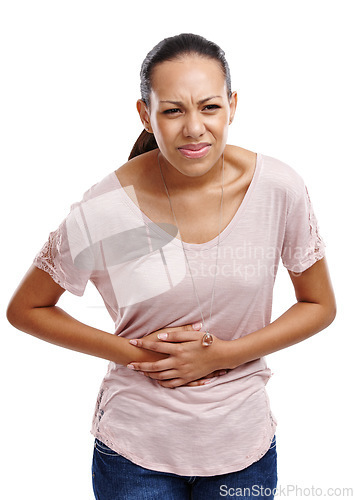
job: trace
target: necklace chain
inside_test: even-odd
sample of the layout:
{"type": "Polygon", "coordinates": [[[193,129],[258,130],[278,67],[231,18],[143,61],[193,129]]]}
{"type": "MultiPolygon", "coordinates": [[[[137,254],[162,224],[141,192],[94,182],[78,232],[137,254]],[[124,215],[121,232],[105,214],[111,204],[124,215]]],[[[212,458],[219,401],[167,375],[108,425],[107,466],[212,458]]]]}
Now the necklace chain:
{"type": "MultiPolygon", "coordinates": [[[[222,177],[221,196],[220,207],[219,226],[219,230],[217,244],[217,252],[215,264],[215,270],[213,284],[212,289],[210,310],[209,321],[209,326],[211,321],[212,315],[212,309],[214,300],[215,290],[215,286],[217,271],[217,266],[219,255],[219,245],[221,229],[222,221],[223,198],[224,194],[224,153],[222,156],[222,177]]],[[[184,254],[185,259],[187,263],[191,278],[194,291],[196,297],[202,320],[204,331],[209,335],[209,329],[206,329],[206,326],[198,295],[188,259],[182,237],[180,232],[181,242],[184,254]]],[[[176,225],[178,230],[178,225],[177,221],[168,190],[162,171],[159,157],[160,153],[159,151],[157,158],[160,171],[161,177],[163,181],[170,206],[176,225]]]]}

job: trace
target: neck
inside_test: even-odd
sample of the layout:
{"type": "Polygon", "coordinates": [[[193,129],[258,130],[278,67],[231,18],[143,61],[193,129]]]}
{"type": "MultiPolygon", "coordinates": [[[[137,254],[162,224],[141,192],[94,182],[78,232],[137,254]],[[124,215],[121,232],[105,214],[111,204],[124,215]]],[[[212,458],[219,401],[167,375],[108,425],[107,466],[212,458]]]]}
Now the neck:
{"type": "Polygon", "coordinates": [[[220,188],[222,168],[223,166],[223,154],[207,172],[191,176],[184,174],[171,165],[159,151],[158,153],[158,160],[160,164],[164,179],[168,187],[172,188],[173,192],[176,194],[179,192],[200,192],[200,193],[220,188]]]}

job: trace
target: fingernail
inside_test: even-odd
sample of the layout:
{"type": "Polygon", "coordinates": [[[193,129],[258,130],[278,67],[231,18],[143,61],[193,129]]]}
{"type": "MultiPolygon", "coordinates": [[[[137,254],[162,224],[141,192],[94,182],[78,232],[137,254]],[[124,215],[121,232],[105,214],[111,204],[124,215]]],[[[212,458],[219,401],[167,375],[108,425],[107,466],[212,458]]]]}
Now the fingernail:
{"type": "Polygon", "coordinates": [[[133,345],[137,345],[137,340],[133,339],[132,339],[128,341],[130,342],[129,343],[133,345]]]}
{"type": "Polygon", "coordinates": [[[192,326],[194,330],[200,330],[202,327],[202,323],[200,322],[196,322],[198,323],[194,323],[192,326]]]}
{"type": "Polygon", "coordinates": [[[135,370],[135,369],[134,365],[130,364],[129,365],[128,363],[127,368],[135,370]]]}
{"type": "Polygon", "coordinates": [[[168,334],[166,333],[161,333],[156,336],[161,340],[166,340],[168,338],[168,334]]]}

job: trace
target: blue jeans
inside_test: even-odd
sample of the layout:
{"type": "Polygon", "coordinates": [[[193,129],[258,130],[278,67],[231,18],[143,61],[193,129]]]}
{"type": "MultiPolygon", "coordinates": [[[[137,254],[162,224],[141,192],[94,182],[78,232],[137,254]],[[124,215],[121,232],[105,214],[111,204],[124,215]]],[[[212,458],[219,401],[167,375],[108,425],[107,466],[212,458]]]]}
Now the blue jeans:
{"type": "Polygon", "coordinates": [[[180,476],[175,474],[155,471],[147,469],[135,464],[118,454],[96,439],[95,444],[92,467],[93,488],[96,500],[210,500],[228,498],[245,499],[260,498],[273,499],[277,483],[277,463],[276,440],[274,436],[271,446],[265,455],[258,461],[240,471],[221,475],[204,477],[192,476],[180,476]]]}

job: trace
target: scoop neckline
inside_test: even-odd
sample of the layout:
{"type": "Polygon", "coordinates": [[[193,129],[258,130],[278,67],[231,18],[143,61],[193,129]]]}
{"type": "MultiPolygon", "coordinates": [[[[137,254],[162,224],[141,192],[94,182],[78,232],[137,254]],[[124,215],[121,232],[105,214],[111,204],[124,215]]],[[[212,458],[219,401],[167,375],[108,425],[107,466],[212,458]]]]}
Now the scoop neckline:
{"type": "MultiPolygon", "coordinates": [[[[115,182],[123,192],[123,200],[133,213],[149,225],[149,230],[152,230],[168,241],[170,243],[182,248],[182,240],[176,237],[171,240],[171,235],[164,230],[155,222],[150,219],[133,201],[126,192],[124,188],[121,184],[114,170],[111,175],[114,176],[115,182]]],[[[220,234],[220,242],[227,236],[239,220],[247,205],[259,177],[260,167],[262,155],[256,151],[256,163],[252,178],[248,188],[236,212],[228,224],[220,234]]],[[[193,243],[183,242],[183,246],[185,250],[206,250],[217,245],[218,239],[218,235],[212,239],[203,243],[193,243]]]]}

